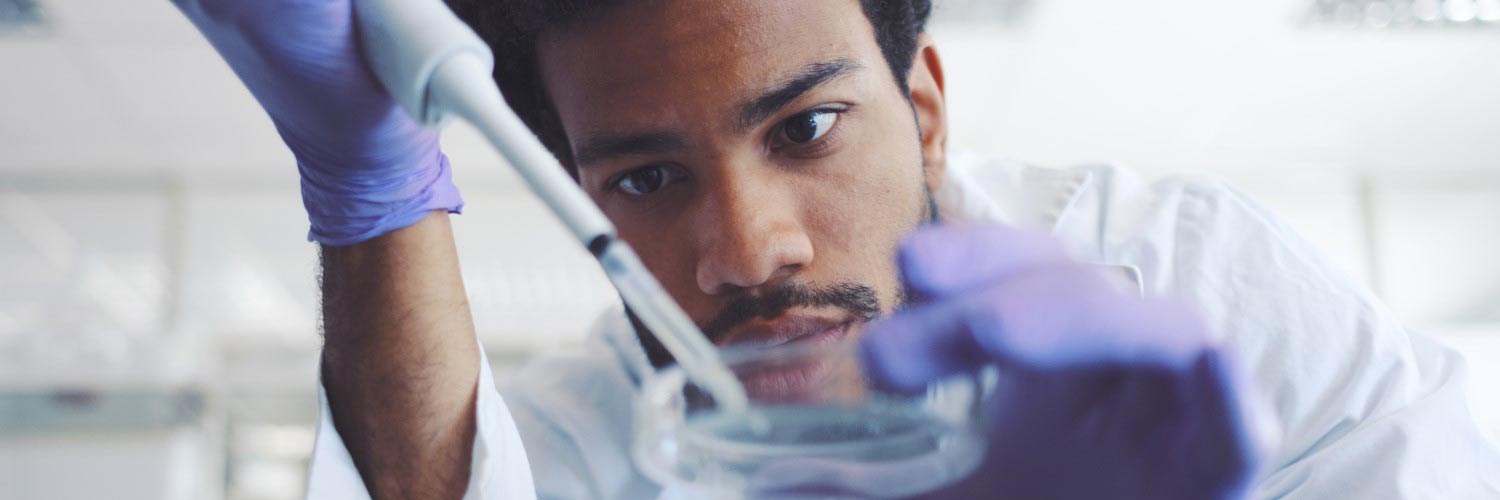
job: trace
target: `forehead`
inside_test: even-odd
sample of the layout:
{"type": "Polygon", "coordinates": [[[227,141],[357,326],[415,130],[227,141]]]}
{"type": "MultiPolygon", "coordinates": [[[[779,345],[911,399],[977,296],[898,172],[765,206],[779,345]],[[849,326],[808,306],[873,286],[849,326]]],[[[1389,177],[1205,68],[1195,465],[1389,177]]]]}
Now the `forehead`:
{"type": "Polygon", "coordinates": [[[577,128],[604,129],[702,117],[683,114],[706,114],[726,110],[810,63],[841,58],[862,61],[867,68],[884,67],[871,25],[856,0],[642,0],[624,3],[544,36],[539,47],[540,71],[556,110],[571,135],[577,128]]]}

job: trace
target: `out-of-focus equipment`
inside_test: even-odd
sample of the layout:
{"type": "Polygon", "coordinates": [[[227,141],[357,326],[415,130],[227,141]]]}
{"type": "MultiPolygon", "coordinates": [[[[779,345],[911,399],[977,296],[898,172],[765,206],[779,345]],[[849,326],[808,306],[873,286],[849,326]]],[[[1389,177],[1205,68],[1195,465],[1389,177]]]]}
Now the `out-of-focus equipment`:
{"type": "Polygon", "coordinates": [[[47,32],[50,28],[42,6],[35,0],[0,0],[0,35],[19,34],[34,34],[47,32]]]}
{"type": "Polygon", "coordinates": [[[1309,10],[1307,20],[1313,24],[1374,28],[1378,29],[1395,28],[1412,28],[1431,29],[1435,28],[1466,29],[1485,28],[1500,29],[1500,0],[1314,0],[1309,10]]]}

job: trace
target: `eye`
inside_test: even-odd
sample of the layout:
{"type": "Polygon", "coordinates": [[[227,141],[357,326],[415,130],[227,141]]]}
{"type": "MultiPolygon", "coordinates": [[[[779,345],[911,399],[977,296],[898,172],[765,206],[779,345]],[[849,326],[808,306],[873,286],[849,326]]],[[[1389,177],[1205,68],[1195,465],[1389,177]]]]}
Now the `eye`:
{"type": "Polygon", "coordinates": [[[633,196],[640,196],[653,193],[674,180],[675,176],[669,169],[658,165],[651,165],[632,170],[619,177],[616,184],[621,191],[633,196]]]}
{"type": "Polygon", "coordinates": [[[793,144],[805,144],[821,138],[829,132],[837,119],[838,111],[824,109],[805,112],[792,117],[784,123],[782,135],[793,144]]]}

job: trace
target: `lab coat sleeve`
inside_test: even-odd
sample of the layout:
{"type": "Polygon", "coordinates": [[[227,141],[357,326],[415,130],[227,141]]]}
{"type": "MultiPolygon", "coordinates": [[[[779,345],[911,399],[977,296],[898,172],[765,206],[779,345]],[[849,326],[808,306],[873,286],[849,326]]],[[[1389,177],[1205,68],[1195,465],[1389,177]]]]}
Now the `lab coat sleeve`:
{"type": "Polygon", "coordinates": [[[1325,261],[1311,246],[1247,197],[1221,183],[1196,178],[1144,183],[1119,168],[1095,169],[1096,196],[1081,201],[1077,212],[1091,223],[1073,225],[1075,230],[1097,231],[1103,242],[1098,249],[1079,249],[1107,261],[1138,266],[1150,293],[1176,295],[1196,302],[1216,334],[1253,374],[1255,389],[1274,416],[1280,443],[1264,468],[1254,496],[1258,498],[1321,499],[1326,498],[1395,499],[1500,498],[1500,451],[1481,432],[1466,403],[1464,360],[1452,350],[1404,328],[1376,297],[1325,261]]]}
{"type": "MultiPolygon", "coordinates": [[[[496,388],[486,354],[480,345],[479,352],[480,370],[476,398],[476,433],[473,445],[470,477],[465,500],[535,499],[535,495],[529,463],[514,421],[496,388]]],[[[320,380],[318,390],[319,414],[314,449],[310,463],[306,499],[357,499],[370,498],[368,491],[332,421],[326,392],[320,380]]]]}

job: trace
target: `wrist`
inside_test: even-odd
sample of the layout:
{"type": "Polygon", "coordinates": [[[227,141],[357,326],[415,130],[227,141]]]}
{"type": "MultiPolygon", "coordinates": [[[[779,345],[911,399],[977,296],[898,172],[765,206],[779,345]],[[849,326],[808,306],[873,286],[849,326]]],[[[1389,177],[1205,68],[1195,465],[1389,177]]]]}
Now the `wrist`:
{"type": "Polygon", "coordinates": [[[345,246],[365,241],[415,224],[434,211],[444,210],[450,213],[461,213],[463,200],[452,178],[452,169],[447,157],[435,146],[411,164],[387,168],[331,169],[308,163],[299,156],[298,165],[301,176],[301,192],[310,223],[308,239],[330,246],[345,246]]]}

